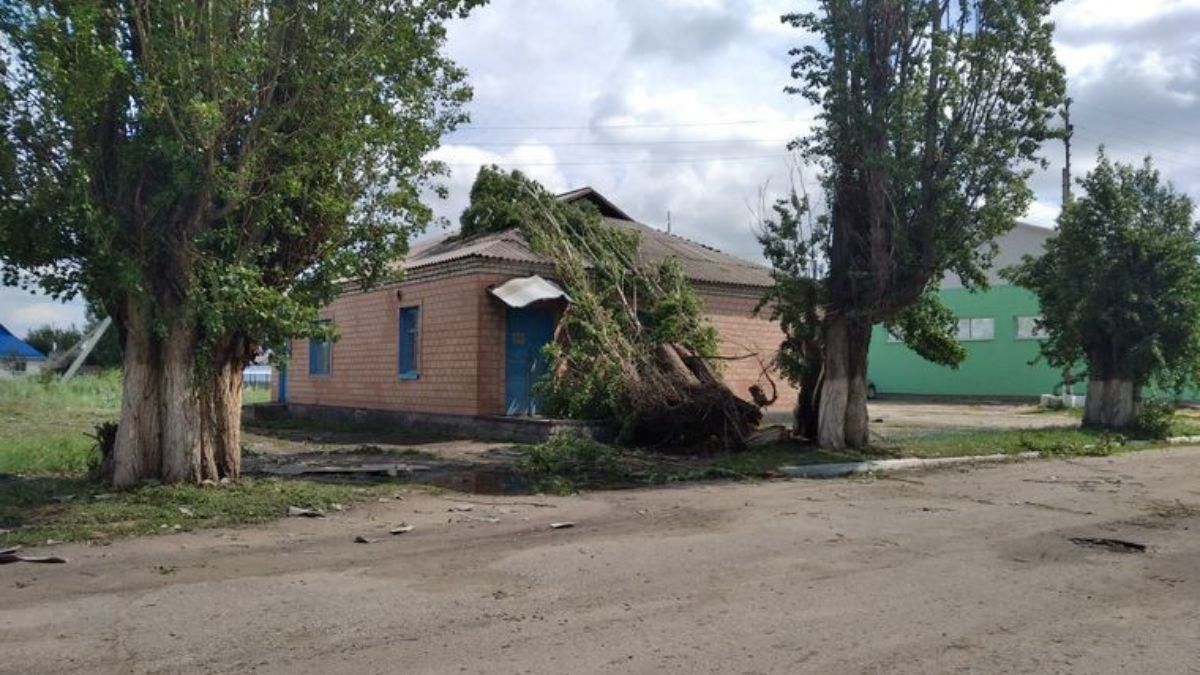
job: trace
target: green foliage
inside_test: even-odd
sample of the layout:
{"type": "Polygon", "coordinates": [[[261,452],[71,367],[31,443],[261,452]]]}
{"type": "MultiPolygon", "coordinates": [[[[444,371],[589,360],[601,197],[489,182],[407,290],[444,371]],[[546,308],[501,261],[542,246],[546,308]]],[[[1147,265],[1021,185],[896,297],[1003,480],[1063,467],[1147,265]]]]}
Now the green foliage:
{"type": "Polygon", "coordinates": [[[463,71],[442,54],[446,22],[480,4],[481,0],[402,2],[313,3],[169,0],[152,4],[37,0],[0,5],[0,258],[4,283],[38,287],[56,298],[83,293],[121,325],[148,322],[160,335],[181,321],[198,327],[200,352],[226,341],[281,347],[290,336],[323,334],[316,312],[349,279],[367,286],[390,276],[410,237],[432,219],[419,195],[445,167],[424,159],[443,135],[465,119],[461,109],[470,96],[463,71]]]}
{"type": "Polygon", "coordinates": [[[47,324],[30,330],[25,337],[24,341],[39,351],[48,356],[70,348],[82,339],[82,334],[76,327],[58,328],[47,324]]]}
{"type": "MultiPolygon", "coordinates": [[[[88,324],[81,330],[73,325],[66,328],[58,328],[47,324],[31,330],[24,340],[48,356],[62,352],[73,347],[100,322],[92,313],[89,308],[88,324]]],[[[121,364],[121,352],[118,331],[111,326],[93,348],[86,361],[86,365],[107,369],[119,368],[121,364]]]]}
{"type": "Polygon", "coordinates": [[[761,217],[758,238],[765,257],[772,267],[773,285],[758,304],[756,311],[768,310],[770,320],[779,322],[785,337],[775,358],[775,364],[789,381],[800,388],[807,379],[818,375],[822,364],[821,332],[824,306],[827,300],[826,280],[829,232],[827,219],[814,218],[808,196],[793,188],[786,198],[779,199],[772,206],[773,215],[765,214],[761,217]]]}
{"type": "Polygon", "coordinates": [[[1037,452],[1044,457],[1071,457],[1075,456],[1094,457],[1103,457],[1113,455],[1125,446],[1126,440],[1124,436],[1102,430],[1095,433],[1095,438],[1075,439],[1069,433],[1061,433],[1044,438],[1021,436],[1021,446],[1024,451],[1037,452]]]}
{"type": "Polygon", "coordinates": [[[396,491],[395,484],[356,485],[270,478],[247,478],[228,486],[146,486],[131,490],[113,492],[103,485],[80,478],[59,478],[39,477],[8,484],[0,491],[0,528],[11,530],[0,535],[0,547],[14,545],[40,545],[48,541],[105,541],[120,537],[170,533],[264,522],[285,516],[289,506],[327,510],[334,504],[349,505],[396,491]]]}
{"type": "Polygon", "coordinates": [[[1150,398],[1140,401],[1138,408],[1135,423],[1135,429],[1141,435],[1147,438],[1159,440],[1166,439],[1172,435],[1176,424],[1173,401],[1157,398],[1150,398]]]}
{"type": "Polygon", "coordinates": [[[899,312],[893,321],[886,324],[887,330],[899,338],[916,353],[930,362],[955,368],[966,358],[966,349],[957,338],[957,318],[952,310],[946,306],[936,294],[936,286],[932,285],[912,305],[899,312]]]}
{"type": "Polygon", "coordinates": [[[718,347],[718,335],[715,329],[704,316],[702,301],[685,276],[682,266],[676,258],[668,258],[661,263],[657,271],[662,293],[654,302],[648,314],[642,317],[649,341],[655,344],[682,344],[703,355],[715,355],[718,347]]]}
{"type": "Polygon", "coordinates": [[[87,472],[96,461],[95,442],[90,436],[98,424],[115,419],[119,413],[121,396],[121,377],[118,371],[108,371],[97,375],[78,376],[66,384],[55,380],[47,382],[31,379],[0,380],[0,468],[0,473],[41,474],[81,474],[87,472]]]}
{"type": "Polygon", "coordinates": [[[550,414],[581,419],[623,419],[632,405],[627,385],[631,371],[652,360],[658,345],[679,344],[705,358],[716,354],[717,332],[703,316],[701,300],[685,277],[677,260],[669,259],[652,268],[639,263],[637,230],[606,222],[591,203],[565,203],[519,172],[505,173],[495,167],[483,167],[471,191],[472,201],[463,214],[464,234],[518,228],[533,249],[554,261],[555,273],[572,300],[558,321],[558,339],[546,348],[553,375],[537,385],[550,414]]]}
{"type": "Polygon", "coordinates": [[[1148,159],[1140,168],[1111,162],[1101,151],[1097,168],[1080,181],[1086,194],[1066,207],[1060,217],[1058,231],[1046,242],[1045,253],[1037,259],[1027,258],[1018,266],[1004,271],[1012,281],[1037,293],[1042,310],[1041,325],[1049,337],[1041,343],[1041,353],[1052,366],[1069,369],[1084,365],[1091,378],[1131,380],[1137,388],[1152,383],[1167,391],[1176,391],[1189,383],[1196,383],[1200,359],[1200,247],[1191,200],[1163,183],[1148,159]]]}
{"type": "Polygon", "coordinates": [[[624,475],[616,449],[571,430],[558,430],[544,443],[524,447],[518,463],[519,470],[532,480],[539,490],[553,492],[571,492],[580,486],[594,485],[612,481],[624,475]]]}
{"type": "Polygon", "coordinates": [[[786,15],[783,20],[816,35],[818,42],[794,49],[793,77],[800,82],[790,89],[819,107],[819,122],[812,135],[796,143],[807,158],[819,163],[829,205],[831,236],[830,300],[840,312],[874,321],[893,321],[947,271],[957,274],[968,287],[986,286],[983,269],[993,255],[987,246],[1025,211],[1033,195],[1025,182],[1043,140],[1057,135],[1050,123],[1065,93],[1064,75],[1054,56],[1050,15],[1053,0],[999,0],[981,3],[919,0],[822,0],[819,13],[786,15]]]}

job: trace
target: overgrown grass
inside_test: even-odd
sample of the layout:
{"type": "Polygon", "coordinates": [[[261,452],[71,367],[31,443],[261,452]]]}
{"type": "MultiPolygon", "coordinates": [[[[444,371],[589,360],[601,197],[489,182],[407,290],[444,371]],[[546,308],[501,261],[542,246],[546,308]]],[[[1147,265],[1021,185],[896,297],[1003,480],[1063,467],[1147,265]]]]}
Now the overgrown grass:
{"type": "Polygon", "coordinates": [[[94,441],[88,436],[98,423],[115,420],[119,416],[121,383],[119,372],[113,371],[100,374],[78,377],[65,384],[37,379],[0,380],[0,473],[79,475],[86,472],[94,455],[94,441]]]}
{"type": "Polygon", "coordinates": [[[0,380],[0,475],[0,496],[0,545],[38,545],[49,541],[100,541],[118,537],[262,522],[285,515],[289,506],[327,509],[337,503],[348,505],[377,494],[395,492],[396,484],[339,484],[304,480],[246,478],[231,486],[148,486],[126,491],[114,491],[85,477],[97,453],[89,435],[99,423],[118,419],[120,408],[120,374],[110,372],[76,378],[66,384],[29,379],[0,380]]]}
{"type": "Polygon", "coordinates": [[[172,532],[264,522],[286,515],[289,506],[327,510],[397,491],[395,484],[345,484],[274,478],[245,478],[229,486],[148,486],[126,491],[113,492],[98,484],[79,478],[34,477],[9,479],[0,484],[0,529],[9,530],[0,534],[0,545],[37,545],[49,542],[84,541],[103,541],[119,537],[172,532]]]}

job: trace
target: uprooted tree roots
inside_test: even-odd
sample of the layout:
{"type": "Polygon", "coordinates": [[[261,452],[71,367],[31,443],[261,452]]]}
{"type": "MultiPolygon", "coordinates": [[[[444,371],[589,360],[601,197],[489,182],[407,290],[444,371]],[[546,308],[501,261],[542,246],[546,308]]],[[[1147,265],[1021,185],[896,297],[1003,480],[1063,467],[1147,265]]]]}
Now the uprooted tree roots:
{"type": "Polygon", "coordinates": [[[628,409],[624,422],[626,433],[635,440],[665,446],[688,446],[715,437],[720,439],[727,448],[742,449],[762,420],[763,415],[759,404],[743,400],[732,392],[714,371],[706,359],[685,347],[673,344],[661,344],[656,347],[654,357],[636,372],[630,373],[625,385],[628,409]]]}

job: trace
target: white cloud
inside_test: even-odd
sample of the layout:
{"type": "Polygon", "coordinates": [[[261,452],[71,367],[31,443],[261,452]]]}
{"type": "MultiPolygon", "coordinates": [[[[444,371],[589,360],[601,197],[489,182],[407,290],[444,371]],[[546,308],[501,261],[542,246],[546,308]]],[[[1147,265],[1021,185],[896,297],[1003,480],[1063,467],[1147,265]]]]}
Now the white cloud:
{"type": "Polygon", "coordinates": [[[1057,7],[1054,14],[1060,25],[1070,24],[1075,28],[1092,30],[1109,27],[1126,27],[1151,20],[1174,11],[1200,8],[1200,0],[1138,0],[1134,2],[1126,2],[1110,0],[1068,0],[1057,7]]]}
{"type": "Polygon", "coordinates": [[[0,322],[14,334],[23,338],[31,329],[48,324],[63,328],[73,325],[83,326],[86,320],[84,303],[78,299],[67,303],[58,302],[50,299],[46,296],[11,287],[0,287],[0,322]]]}
{"type": "MultiPolygon", "coordinates": [[[[545,0],[508,0],[483,6],[449,28],[448,53],[468,70],[476,97],[469,107],[473,123],[451,135],[435,156],[453,164],[449,200],[433,204],[440,215],[457,222],[478,166],[491,163],[520,168],[555,191],[589,184],[650,225],[663,226],[669,210],[676,232],[746,257],[758,258],[758,247],[749,230],[749,208],[766,182],[777,191],[786,187],[785,142],[807,130],[813,112],[802,99],[782,93],[790,80],[788,50],[813,38],[779,21],[781,13],[812,10],[813,0],[713,0],[569,2],[569,11],[545,0]]],[[[1057,51],[1068,72],[1075,124],[1074,169],[1077,178],[1093,164],[1096,146],[1104,143],[1112,157],[1131,162],[1151,152],[1167,179],[1200,198],[1200,101],[1200,0],[1121,2],[1110,0],[1066,0],[1054,10],[1057,51]]],[[[1050,165],[1030,182],[1038,198],[1027,219],[1049,226],[1058,212],[1062,147],[1056,141],[1043,148],[1050,165]]],[[[11,323],[18,310],[33,319],[30,297],[0,293],[0,321],[11,323]]],[[[53,302],[42,318],[64,309],[53,302]]]]}

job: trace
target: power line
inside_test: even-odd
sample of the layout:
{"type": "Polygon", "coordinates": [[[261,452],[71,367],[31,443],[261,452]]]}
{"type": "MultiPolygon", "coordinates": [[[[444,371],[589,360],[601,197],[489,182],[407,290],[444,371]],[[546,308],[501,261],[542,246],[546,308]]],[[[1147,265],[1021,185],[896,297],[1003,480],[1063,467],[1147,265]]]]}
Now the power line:
{"type": "Polygon", "coordinates": [[[759,120],[733,120],[683,123],[674,122],[670,123],[622,123],[604,124],[552,126],[494,125],[485,126],[465,125],[458,129],[465,131],[520,130],[584,130],[602,128],[612,129],[621,128],[669,128],[750,125],[775,124],[801,124],[794,120],[759,120]]]}
{"type": "Polygon", "coordinates": [[[746,143],[751,144],[786,143],[793,141],[793,137],[779,139],[708,139],[686,140],[632,141],[590,141],[568,142],[521,141],[503,142],[492,141],[486,142],[478,142],[464,141],[463,144],[475,147],[514,147],[524,145],[534,145],[554,147],[627,146],[686,145],[713,145],[746,143]]]}
{"type": "Polygon", "coordinates": [[[624,160],[569,162],[509,162],[487,161],[475,163],[465,162],[444,162],[445,166],[456,167],[476,167],[485,164],[495,164],[502,167],[516,168],[527,167],[558,166],[586,166],[669,164],[678,164],[735,161],[760,161],[769,159],[778,160],[785,160],[788,155],[773,154],[771,155],[759,155],[697,158],[681,158],[657,160],[624,160]]]}
{"type": "MultiPolygon", "coordinates": [[[[1102,145],[1112,148],[1129,147],[1134,146],[1140,148],[1136,151],[1140,156],[1152,155],[1156,161],[1162,159],[1161,153],[1168,153],[1167,160],[1171,160],[1173,155],[1177,156],[1174,161],[1182,164],[1195,165],[1200,164],[1200,156],[1190,152],[1150,143],[1142,139],[1114,132],[1101,132],[1089,127],[1083,139],[1090,145],[1102,145]]],[[[1077,125],[1077,129],[1085,128],[1077,125]]]]}
{"type": "Polygon", "coordinates": [[[1124,113],[1120,113],[1105,108],[1092,105],[1088,108],[1096,111],[1113,118],[1129,121],[1171,132],[1178,135],[1187,136],[1200,140],[1200,136],[1197,137],[1195,129],[1186,131],[1144,118],[1124,113]]]}

